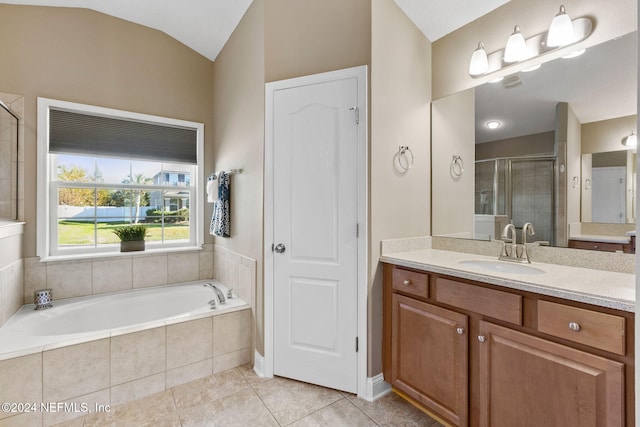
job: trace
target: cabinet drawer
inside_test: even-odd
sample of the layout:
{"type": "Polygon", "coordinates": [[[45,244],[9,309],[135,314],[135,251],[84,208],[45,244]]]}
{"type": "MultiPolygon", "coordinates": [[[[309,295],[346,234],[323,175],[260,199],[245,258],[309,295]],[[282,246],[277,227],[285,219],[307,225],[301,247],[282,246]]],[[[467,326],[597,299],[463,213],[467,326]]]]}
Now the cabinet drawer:
{"type": "Polygon", "coordinates": [[[436,281],[436,301],[456,307],[471,311],[497,319],[509,322],[518,325],[522,325],[522,296],[509,293],[467,284],[448,279],[438,278],[436,281]]]}
{"type": "Polygon", "coordinates": [[[394,268],[392,281],[393,289],[403,292],[426,298],[428,295],[428,281],[429,277],[427,274],[410,271],[397,268],[394,268]]]}
{"type": "Polygon", "coordinates": [[[622,317],[545,301],[538,301],[538,330],[544,333],[621,355],[625,355],[625,319],[622,317]]]}

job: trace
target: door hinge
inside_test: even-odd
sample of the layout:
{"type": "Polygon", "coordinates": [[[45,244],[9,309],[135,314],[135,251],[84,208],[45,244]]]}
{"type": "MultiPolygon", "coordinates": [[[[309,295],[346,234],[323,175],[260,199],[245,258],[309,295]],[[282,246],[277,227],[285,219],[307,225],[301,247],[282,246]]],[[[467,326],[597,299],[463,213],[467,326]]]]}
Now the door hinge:
{"type": "Polygon", "coordinates": [[[359,348],[359,340],[357,336],[355,339],[355,351],[358,352],[359,348]]]}
{"type": "Polygon", "coordinates": [[[274,252],[275,248],[275,246],[273,242],[271,246],[271,251],[274,252]]]}
{"type": "Polygon", "coordinates": [[[350,111],[354,111],[355,121],[356,125],[358,125],[360,120],[359,117],[359,107],[355,106],[357,107],[352,107],[351,106],[350,111]]]}
{"type": "Polygon", "coordinates": [[[359,223],[357,223],[356,226],[356,238],[359,238],[359,223]]]}

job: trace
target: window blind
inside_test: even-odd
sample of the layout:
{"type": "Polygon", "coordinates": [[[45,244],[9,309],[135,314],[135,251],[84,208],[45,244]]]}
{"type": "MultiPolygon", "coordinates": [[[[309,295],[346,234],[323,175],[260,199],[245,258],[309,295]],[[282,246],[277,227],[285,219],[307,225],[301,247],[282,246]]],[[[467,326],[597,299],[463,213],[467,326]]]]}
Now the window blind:
{"type": "Polygon", "coordinates": [[[97,116],[55,109],[49,109],[49,151],[53,153],[59,153],[142,159],[159,161],[197,164],[197,131],[194,129],[127,120],[110,117],[97,116]]]}

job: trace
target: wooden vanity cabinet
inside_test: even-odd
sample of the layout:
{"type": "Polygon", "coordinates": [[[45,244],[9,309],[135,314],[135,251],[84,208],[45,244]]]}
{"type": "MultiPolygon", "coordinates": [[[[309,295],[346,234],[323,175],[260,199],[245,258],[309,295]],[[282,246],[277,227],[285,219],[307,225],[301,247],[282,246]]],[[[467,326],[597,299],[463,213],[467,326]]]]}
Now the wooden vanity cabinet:
{"type": "Polygon", "coordinates": [[[384,264],[383,331],[383,375],[397,393],[442,422],[454,426],[581,426],[634,426],[634,394],[633,314],[445,276],[384,264]]]}

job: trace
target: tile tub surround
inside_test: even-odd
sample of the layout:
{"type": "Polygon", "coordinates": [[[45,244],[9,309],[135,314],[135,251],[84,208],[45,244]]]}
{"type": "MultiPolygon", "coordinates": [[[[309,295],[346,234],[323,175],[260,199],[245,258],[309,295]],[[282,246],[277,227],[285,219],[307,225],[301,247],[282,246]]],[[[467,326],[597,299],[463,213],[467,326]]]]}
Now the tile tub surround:
{"type": "Polygon", "coordinates": [[[24,261],[20,259],[0,269],[0,327],[22,306],[23,299],[22,295],[23,291],[24,261]]]}
{"type": "Polygon", "coordinates": [[[389,394],[371,404],[353,395],[313,385],[276,377],[272,379],[258,378],[249,365],[245,365],[190,382],[127,404],[115,407],[108,413],[89,414],[80,419],[64,423],[60,427],[118,425],[132,425],[201,426],[336,426],[404,426],[443,427],[437,422],[394,394],[389,394]]]}
{"type": "Polygon", "coordinates": [[[171,284],[213,278],[213,244],[205,244],[202,250],[153,253],[90,258],[70,261],[54,261],[40,262],[38,257],[24,258],[24,288],[22,300],[24,304],[33,303],[33,294],[34,290],[52,288],[54,300],[82,296],[171,284]]]}
{"type": "MultiPolygon", "coordinates": [[[[383,255],[379,261],[406,267],[495,285],[605,307],[631,312],[635,312],[635,275],[631,274],[536,262],[530,265],[545,272],[542,274],[528,274],[500,272],[462,263],[469,260],[497,262],[497,256],[487,256],[431,248],[383,255]]],[[[503,261],[499,262],[508,265],[520,265],[503,261]]]]}
{"type": "MultiPolygon", "coordinates": [[[[78,409],[83,403],[93,410],[96,404],[116,406],[167,390],[182,384],[249,363],[251,356],[251,310],[247,308],[238,311],[195,319],[184,322],[168,323],[164,326],[127,333],[116,334],[91,341],[63,347],[49,346],[41,352],[0,360],[0,402],[75,402],[78,409]]],[[[0,411],[0,425],[33,425],[42,423],[47,426],[82,416],[83,412],[38,412],[22,414],[0,411]]]]}

